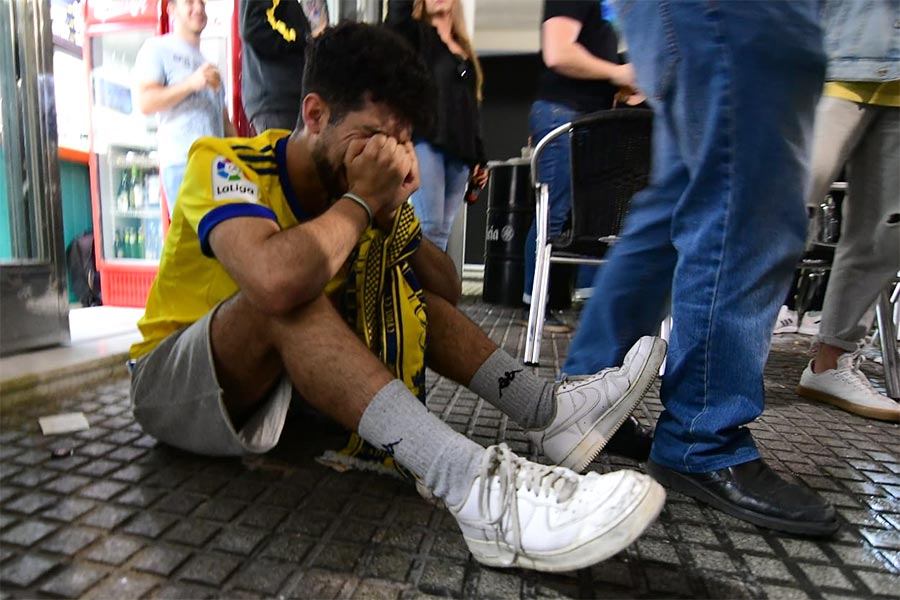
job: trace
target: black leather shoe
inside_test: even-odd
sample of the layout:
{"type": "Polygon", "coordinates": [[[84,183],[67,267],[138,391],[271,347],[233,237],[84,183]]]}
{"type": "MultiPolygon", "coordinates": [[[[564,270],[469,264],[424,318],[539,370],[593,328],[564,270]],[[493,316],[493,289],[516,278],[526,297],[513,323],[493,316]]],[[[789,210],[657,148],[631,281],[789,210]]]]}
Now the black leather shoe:
{"type": "Polygon", "coordinates": [[[644,462],[648,460],[650,454],[653,438],[653,429],[642,425],[634,416],[629,416],[611,438],[604,449],[610,453],[640,462],[644,462]]]}
{"type": "Polygon", "coordinates": [[[784,481],[760,459],[711,472],[691,474],[678,472],[659,465],[651,460],[647,462],[647,472],[661,484],[706,503],[730,515],[759,526],[796,534],[815,536],[831,536],[839,527],[834,507],[806,487],[784,481]]]}

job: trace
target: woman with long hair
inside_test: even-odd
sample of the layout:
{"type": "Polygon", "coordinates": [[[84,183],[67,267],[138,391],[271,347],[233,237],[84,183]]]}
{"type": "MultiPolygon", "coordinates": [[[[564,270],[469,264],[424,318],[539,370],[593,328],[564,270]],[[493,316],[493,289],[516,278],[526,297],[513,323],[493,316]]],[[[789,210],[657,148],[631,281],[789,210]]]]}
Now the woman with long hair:
{"type": "Polygon", "coordinates": [[[480,132],[479,106],[482,92],[482,69],[466,31],[465,21],[460,0],[390,0],[386,23],[409,41],[430,69],[438,92],[436,124],[432,132],[417,133],[414,139],[420,172],[421,186],[411,199],[425,236],[445,251],[451,228],[463,199],[469,179],[482,188],[487,180],[487,172],[484,168],[485,158],[480,132]]]}

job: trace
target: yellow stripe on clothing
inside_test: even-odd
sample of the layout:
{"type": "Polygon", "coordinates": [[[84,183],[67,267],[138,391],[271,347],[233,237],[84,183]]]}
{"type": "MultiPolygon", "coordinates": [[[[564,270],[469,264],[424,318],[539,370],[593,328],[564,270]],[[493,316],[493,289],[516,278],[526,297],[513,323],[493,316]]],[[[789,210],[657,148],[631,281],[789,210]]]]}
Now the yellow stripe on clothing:
{"type": "Polygon", "coordinates": [[[274,13],[280,3],[280,0],[273,0],[272,5],[266,12],[268,22],[272,29],[276,31],[288,42],[294,42],[297,38],[296,30],[294,28],[290,27],[283,21],[277,19],[274,13]]]}
{"type": "Polygon", "coordinates": [[[824,95],[865,104],[895,107],[900,107],[900,80],[884,82],[847,82],[837,81],[825,82],[824,95]]]}

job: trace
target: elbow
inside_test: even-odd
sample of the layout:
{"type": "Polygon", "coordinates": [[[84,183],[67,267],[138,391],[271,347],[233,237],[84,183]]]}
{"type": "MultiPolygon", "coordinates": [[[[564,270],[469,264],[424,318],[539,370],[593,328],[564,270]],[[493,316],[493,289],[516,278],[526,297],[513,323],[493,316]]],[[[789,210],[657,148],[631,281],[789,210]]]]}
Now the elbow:
{"type": "Polygon", "coordinates": [[[136,98],[137,102],[136,101],[137,107],[141,114],[145,115],[150,115],[154,112],[151,104],[144,94],[138,94],[136,98]]]}
{"type": "Polygon", "coordinates": [[[557,72],[563,63],[562,53],[552,48],[545,48],[542,52],[542,58],[546,67],[557,72]]]}
{"type": "Polygon", "coordinates": [[[310,285],[298,285],[296,280],[288,280],[278,281],[273,279],[259,281],[253,286],[244,290],[250,300],[262,313],[274,317],[285,317],[300,307],[310,302],[323,293],[324,286],[310,285]]]}

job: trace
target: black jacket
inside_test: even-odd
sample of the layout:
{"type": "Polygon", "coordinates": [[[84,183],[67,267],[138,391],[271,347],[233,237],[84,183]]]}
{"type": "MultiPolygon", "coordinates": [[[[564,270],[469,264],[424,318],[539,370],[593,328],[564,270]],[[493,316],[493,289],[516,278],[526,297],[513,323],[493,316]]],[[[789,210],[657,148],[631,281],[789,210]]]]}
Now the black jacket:
{"type": "Polygon", "coordinates": [[[298,115],[302,98],[302,78],[306,45],[311,36],[310,26],[299,2],[295,0],[240,0],[240,33],[242,41],[242,77],[241,88],[244,111],[250,120],[260,113],[277,112],[292,112],[298,115]]]}
{"type": "Polygon", "coordinates": [[[453,54],[440,37],[436,29],[427,23],[412,18],[412,0],[389,0],[386,24],[402,35],[420,55],[431,72],[437,91],[437,108],[436,123],[431,136],[424,139],[471,165],[484,163],[486,159],[480,132],[480,119],[476,88],[476,77],[473,64],[453,54]]]}

